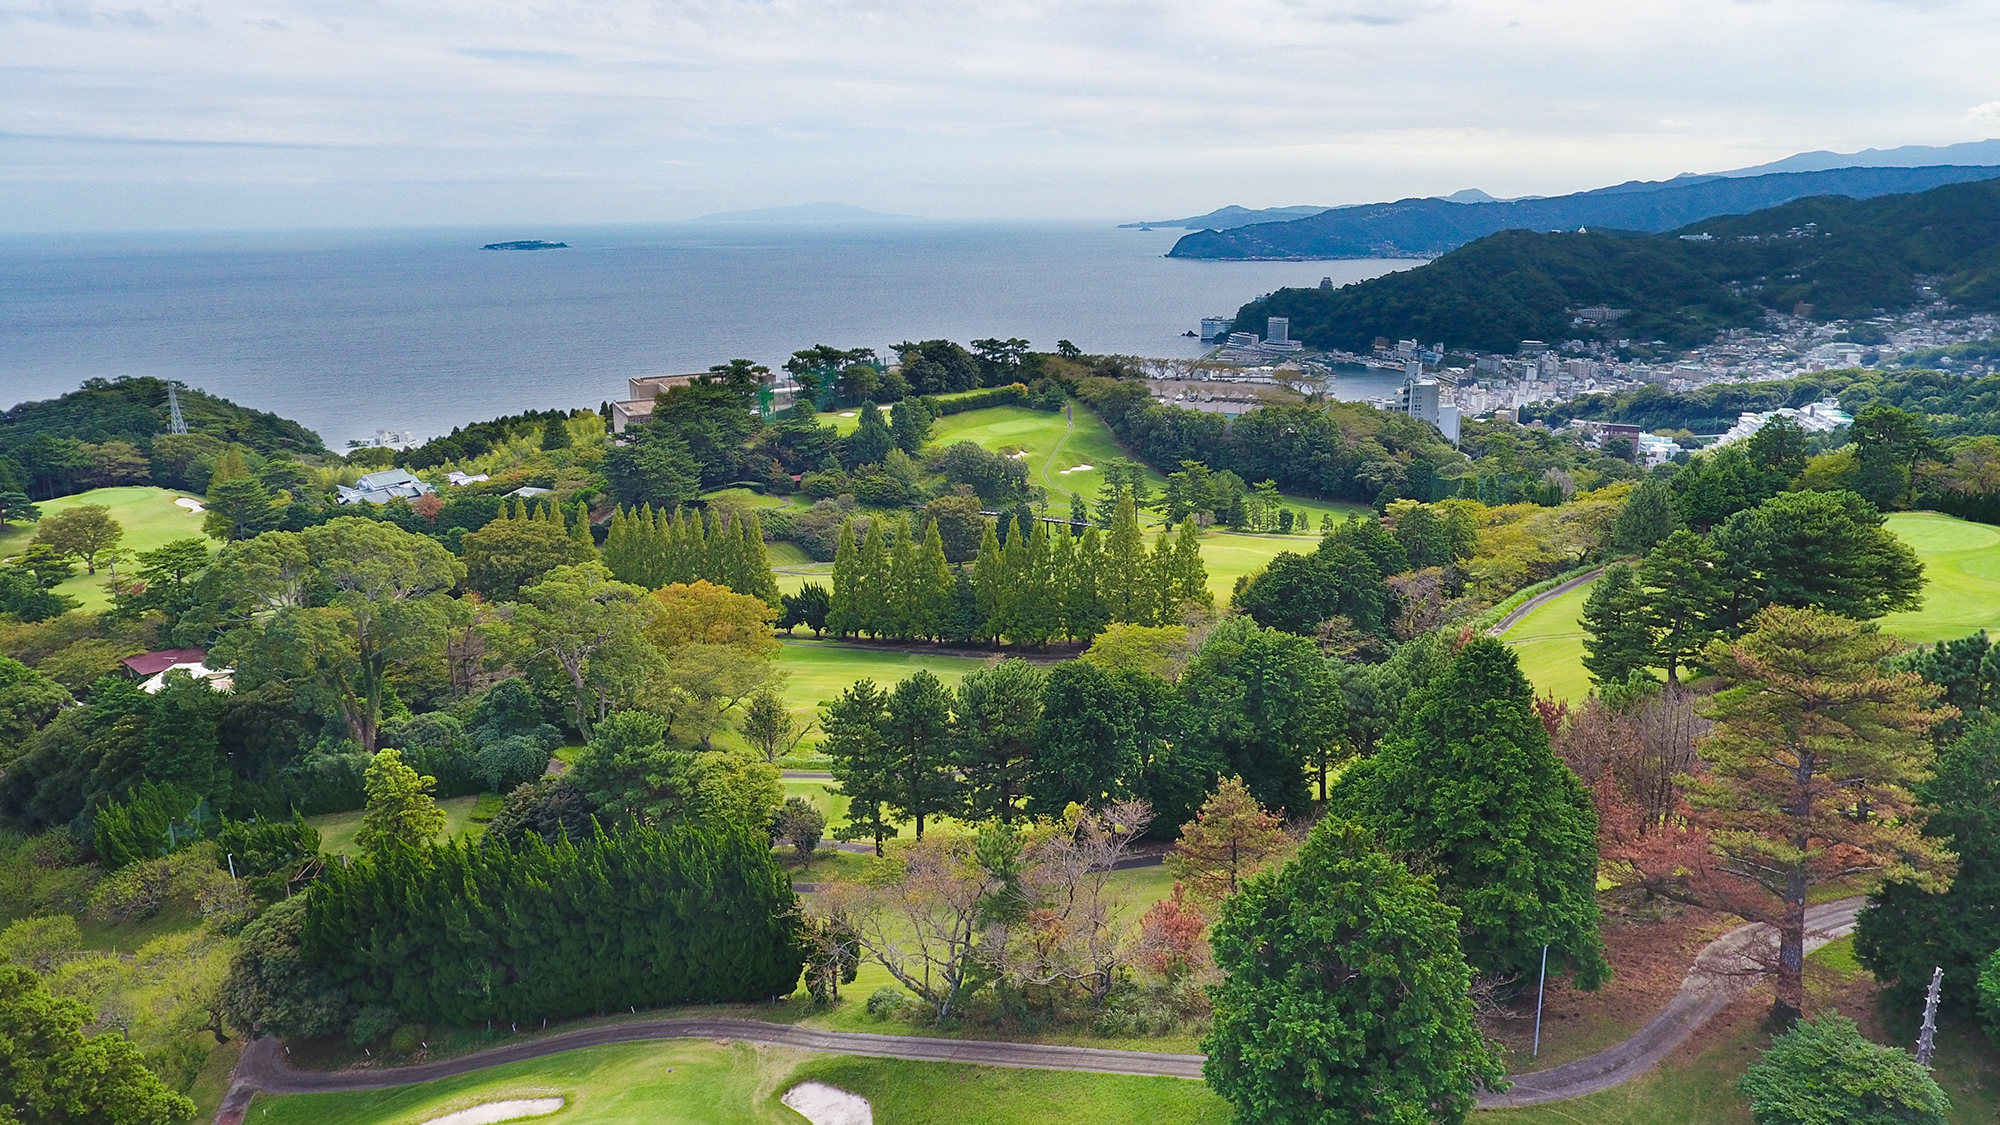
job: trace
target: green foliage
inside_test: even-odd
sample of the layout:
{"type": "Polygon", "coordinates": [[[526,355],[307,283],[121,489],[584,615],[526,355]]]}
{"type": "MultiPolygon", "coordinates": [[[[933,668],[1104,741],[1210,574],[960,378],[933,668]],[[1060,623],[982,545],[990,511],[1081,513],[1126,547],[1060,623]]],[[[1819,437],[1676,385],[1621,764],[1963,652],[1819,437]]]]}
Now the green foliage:
{"type": "Polygon", "coordinates": [[[1124,445],[1151,464],[1171,466],[1198,460],[1216,473],[1231,472],[1241,481],[1270,481],[1282,492],[1370,502],[1409,494],[1411,470],[1463,462],[1461,457],[1429,423],[1360,403],[1325,402],[1260,407],[1230,421],[1220,415],[1155,403],[1137,373],[1108,360],[1102,373],[1079,381],[1075,393],[1095,410],[1124,445]]]}
{"type": "Polygon", "coordinates": [[[1375,756],[1350,767],[1332,794],[1332,810],[1374,830],[1392,853],[1434,864],[1440,896],[1460,910],[1466,958],[1480,973],[1521,981],[1533,972],[1546,943],[1551,969],[1574,972],[1581,987],[1594,988],[1607,974],[1598,933],[1596,812],[1588,790],[1554,754],[1514,654],[1498,641],[1481,636],[1468,643],[1442,675],[1420,688],[1375,756]]]}
{"type": "Polygon", "coordinates": [[[773,830],[777,840],[791,844],[800,860],[809,859],[818,848],[826,827],[826,815],[804,797],[793,795],[786,799],[773,824],[773,830]]]}
{"type": "Polygon", "coordinates": [[[1920,605],[1924,568],[1911,548],[1883,526],[1884,518],[1864,498],[1848,492],[1798,492],[1775,495],[1753,509],[1732,515],[1716,530],[1710,543],[1721,559],[1721,581],[1730,586],[1739,622],[1765,604],[1816,609],[1865,620],[1920,605]]]}
{"type": "Polygon", "coordinates": [[[48,548],[57,557],[74,559],[83,564],[89,574],[94,574],[105,553],[113,549],[124,534],[122,526],[111,516],[109,507],[101,504],[82,504],[45,517],[37,525],[32,542],[48,548]]]}
{"type": "Polygon", "coordinates": [[[1673,505],[1673,491],[1667,483],[1649,476],[1634,488],[1619,511],[1612,528],[1612,545],[1620,552],[1643,555],[1680,526],[1673,505]]]}
{"type": "Polygon", "coordinates": [[[1874,1044],[1862,1037],[1855,1022],[1836,1013],[1801,1022],[1773,1040],[1769,1049],[1749,1069],[1739,1084],[1749,1101],[1753,1120],[1761,1125],[1944,1125],[1951,1104],[1927,1071],[1904,1050],[1874,1044]]]}
{"type": "Polygon", "coordinates": [[[37,730],[45,726],[67,705],[73,702],[68,691],[41,673],[4,654],[0,654],[0,759],[10,760],[18,754],[29,737],[37,730]]]}
{"type": "Polygon", "coordinates": [[[144,1064],[140,1049],[110,1030],[85,1039],[83,1028],[93,1017],[89,1009],[77,1001],[52,997],[33,971],[12,965],[0,967],[0,1103],[12,1111],[13,1120],[36,1124],[149,1125],[187,1120],[195,1113],[192,1102],[172,1090],[144,1064]]]}
{"type": "Polygon", "coordinates": [[[1989,182],[1960,184],[1863,201],[1831,195],[1703,221],[1689,231],[1713,236],[1705,240],[1678,239],[1677,232],[1638,237],[1584,232],[1501,231],[1455,249],[1426,265],[1337,289],[1284,289],[1246,305],[1238,314],[1238,325],[1262,325],[1266,316],[1290,316],[1293,336],[1313,347],[1369,352],[1375,337],[1439,340],[1450,347],[1509,352],[1523,339],[1557,340],[1592,330],[1571,325],[1573,309],[1607,305],[1631,310],[1613,329],[1621,337],[1664,340],[1679,347],[1706,341],[1722,328],[1755,325],[1765,308],[1789,311],[1799,301],[1812,305],[1818,317],[1868,317],[1880,309],[1900,311],[1932,298],[1917,289],[1918,275],[1945,274],[1936,295],[1975,309],[2000,303],[2000,228],[1991,219],[2000,188],[1989,182]]]}
{"type": "Polygon", "coordinates": [[[698,809],[698,766],[696,753],[668,743],[664,720],[647,712],[627,711],[613,713],[597,725],[592,737],[574,761],[566,777],[607,819],[616,822],[662,825],[693,819],[698,809]]]}
{"type": "Polygon", "coordinates": [[[462,555],[466,569],[465,586],[493,601],[514,601],[522,587],[533,585],[555,567],[583,562],[595,557],[595,550],[574,540],[554,509],[545,508],[529,518],[502,517],[462,537],[462,555]]]}
{"type": "MultiPolygon", "coordinates": [[[[1411,566],[1404,543],[1372,519],[1352,518],[1335,528],[1309,556],[1281,553],[1236,592],[1234,606],[1268,627],[1302,635],[1315,635],[1323,623],[1343,617],[1355,628],[1372,635],[1386,636],[1396,601],[1384,579],[1411,566]]],[[[1424,549],[1457,554],[1449,526],[1440,528],[1440,543],[1423,543],[1424,549]]]]}
{"type": "Polygon", "coordinates": [[[648,506],[615,511],[610,521],[601,557],[616,579],[650,590],[671,584],[690,584],[701,580],[778,605],[776,586],[764,548],[762,527],[755,511],[741,510],[724,517],[719,510],[653,509],[648,506]]]}
{"type": "Polygon", "coordinates": [[[1011,821],[1028,792],[1030,771],[1035,767],[1036,737],[1043,714],[1042,705],[1046,672],[1020,659],[1009,659],[993,667],[967,673],[956,692],[954,757],[966,798],[967,811],[976,821],[995,817],[1005,823],[1011,821]]]}
{"type": "Polygon", "coordinates": [[[1241,893],[1226,900],[1210,941],[1226,980],[1215,988],[1213,1027],[1203,1041],[1206,1081],[1237,1108],[1237,1120],[1302,1125],[1354,1122],[1461,1122],[1474,1105],[1475,1082],[1504,1090],[1501,1063],[1477,1029],[1468,993],[1470,973],[1457,945],[1455,910],[1441,904],[1430,884],[1375,848],[1366,830],[1331,817],[1316,826],[1296,860],[1251,880],[1241,893]]]}
{"type": "Polygon", "coordinates": [[[445,828],[446,816],[432,795],[437,779],[419,773],[404,763],[400,751],[390,748],[377,753],[367,770],[364,782],[368,803],[354,841],[363,850],[377,855],[396,848],[427,845],[445,828]]]}
{"type": "Polygon", "coordinates": [[[211,834],[216,825],[202,795],[170,784],[148,782],[143,783],[126,802],[113,802],[99,810],[94,820],[94,849],[107,870],[115,870],[139,861],[165,855],[211,834]]]}
{"type": "Polygon", "coordinates": [[[301,943],[307,916],[307,899],[302,895],[275,903],[244,929],[222,989],[221,1003],[229,1023],[249,1035],[313,1038],[337,1033],[346,1024],[352,1005],[321,964],[303,953],[301,943]]]}
{"type": "Polygon", "coordinates": [[[636,1005],[761,1000],[793,991],[805,956],[797,931],[797,902],[762,830],[706,827],[634,830],[548,845],[534,838],[517,848],[457,846],[397,850],[345,870],[331,870],[309,893],[300,949],[356,1004],[392,1007],[409,1020],[452,1024],[601,1014],[636,1005]]]}
{"type": "Polygon", "coordinates": [[[1239,777],[1266,809],[1302,814],[1310,803],[1305,781],[1306,764],[1332,751],[1344,722],[1343,700],[1331,665],[1309,640],[1237,618],[1215,627],[1191,661],[1179,681],[1183,700],[1183,754],[1216,764],[1223,772],[1239,777]]]}
{"type": "Polygon", "coordinates": [[[27,490],[42,498],[74,492],[89,464],[66,466],[50,447],[60,441],[98,443],[124,441],[153,456],[155,477],[168,486],[191,487],[160,463],[176,442],[221,444],[218,439],[240,442],[260,453],[325,454],[325,448],[315,434],[296,423],[266,412],[251,410],[193,388],[180,388],[179,401],[191,434],[170,435],[166,381],[150,377],[86,380],[79,389],[54,399],[21,403],[0,414],[0,455],[11,458],[27,470],[27,490]]]}
{"type": "Polygon", "coordinates": [[[1996,949],[1984,962],[1976,983],[1979,1011],[1983,1018],[1989,1034],[1996,1042],[2000,1042],[2000,949],[1996,949]]]}
{"type": "Polygon", "coordinates": [[[274,901],[287,895],[303,868],[320,857],[321,835],[296,811],[290,821],[279,819],[251,822],[223,820],[214,838],[218,857],[239,878],[247,880],[255,893],[267,901],[274,901]]]}
{"type": "Polygon", "coordinates": [[[1941,997],[1947,1010],[1968,1013],[1976,1006],[1975,985],[1982,962],[2000,946],[2000,799],[2000,723],[1986,715],[1978,719],[1940,756],[1934,775],[1917,788],[1918,801],[1927,814],[1922,832],[1957,853],[1958,867],[1948,888],[1938,893],[1909,880],[1889,880],[1874,892],[1859,918],[1855,936],[1855,955],[1905,1007],[1916,1003],[1929,982],[1932,967],[1944,968],[1941,997]]]}
{"type": "Polygon", "coordinates": [[[816,582],[806,582],[796,594],[781,595],[781,615],[776,626],[789,633],[800,624],[812,629],[816,638],[823,636],[828,626],[832,605],[832,596],[825,586],[816,582]]]}
{"type": "Polygon", "coordinates": [[[1597,684],[1622,683],[1654,662],[1654,652],[1645,604],[1645,592],[1630,566],[1619,562],[1608,567],[1592,586],[1579,621],[1585,632],[1583,665],[1597,684]]]}

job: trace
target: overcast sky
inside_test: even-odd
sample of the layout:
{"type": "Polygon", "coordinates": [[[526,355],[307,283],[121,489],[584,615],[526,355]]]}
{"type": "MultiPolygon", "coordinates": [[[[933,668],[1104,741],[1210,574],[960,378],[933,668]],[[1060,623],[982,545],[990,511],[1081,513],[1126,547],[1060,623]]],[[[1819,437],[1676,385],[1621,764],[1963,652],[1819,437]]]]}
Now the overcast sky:
{"type": "Polygon", "coordinates": [[[1642,0],[1342,0],[932,0],[631,0],[0,0],[0,230],[676,220],[714,211],[830,200],[931,218],[1168,217],[1225,205],[1341,204],[1478,187],[1498,195],[1561,193],[1619,181],[1750,165],[1804,150],[1943,144],[2000,135],[2000,4],[1871,0],[1649,3],[1642,0]]]}

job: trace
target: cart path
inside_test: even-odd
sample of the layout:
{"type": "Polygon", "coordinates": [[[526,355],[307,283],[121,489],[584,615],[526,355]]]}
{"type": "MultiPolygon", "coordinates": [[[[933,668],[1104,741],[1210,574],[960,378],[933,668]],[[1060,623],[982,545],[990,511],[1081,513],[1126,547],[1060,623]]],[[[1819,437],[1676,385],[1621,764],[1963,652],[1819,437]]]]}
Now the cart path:
{"type": "Polygon", "coordinates": [[[1593,581],[1604,573],[1601,567],[1566,581],[1551,589],[1528,599],[1486,630],[1487,636],[1500,637],[1523,618],[1544,604],[1583,585],[1593,581]]]}
{"type": "MultiPolygon", "coordinates": [[[[809,1051],[906,1060],[1193,1079],[1200,1079],[1203,1056],[1068,1046],[829,1031],[752,1020],[715,1018],[645,1021],[574,1030],[438,1062],[405,1067],[324,1072],[291,1069],[278,1039],[262,1038],[247,1045],[215,1122],[219,1125],[240,1125],[255,1094],[292,1094],[383,1089],[430,1081],[587,1047],[670,1038],[705,1038],[721,1042],[744,1041],[809,1051]]],[[[1701,950],[1675,998],[1632,1037],[1602,1052],[1547,1070],[1513,1076],[1510,1092],[1480,1094],[1480,1108],[1536,1105],[1577,1097],[1614,1087],[1652,1069],[1758,979],[1753,954],[1772,940],[1769,927],[1752,923],[1727,932],[1701,950]]],[[[1864,898],[1854,896],[1808,909],[1806,947],[1809,951],[1852,932],[1864,898]]]]}

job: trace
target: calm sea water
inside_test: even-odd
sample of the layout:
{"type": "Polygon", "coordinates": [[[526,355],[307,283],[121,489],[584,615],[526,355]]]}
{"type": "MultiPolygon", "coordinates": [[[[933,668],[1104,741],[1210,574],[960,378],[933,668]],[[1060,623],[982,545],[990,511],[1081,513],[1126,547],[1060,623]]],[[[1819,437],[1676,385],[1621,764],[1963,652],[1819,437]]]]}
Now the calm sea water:
{"type": "Polygon", "coordinates": [[[1200,345],[1180,333],[1278,287],[1353,282],[1414,262],[1213,263],[1164,258],[1180,231],[1112,230],[1108,224],[906,224],[875,226],[677,226],[165,235],[11,236],[0,240],[0,406],[59,395],[86,378],[144,374],[174,379],[311,425],[334,448],[383,428],[429,436],[466,422],[527,409],[586,406],[623,395],[628,375],[696,370],[739,356],[773,365],[812,343],[879,349],[910,339],[1021,337],[1046,350],[1066,338],[1087,351],[1167,356],[1196,354],[1200,345]],[[483,243],[524,238],[568,242],[571,250],[482,252],[483,243]]]}

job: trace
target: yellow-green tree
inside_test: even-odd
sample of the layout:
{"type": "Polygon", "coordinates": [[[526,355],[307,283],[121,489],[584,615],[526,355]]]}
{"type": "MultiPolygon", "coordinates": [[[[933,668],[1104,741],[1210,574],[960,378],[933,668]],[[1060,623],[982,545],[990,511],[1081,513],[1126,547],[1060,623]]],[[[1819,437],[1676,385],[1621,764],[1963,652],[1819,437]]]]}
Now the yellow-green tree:
{"type": "Polygon", "coordinates": [[[392,846],[428,844],[445,829],[446,816],[432,795],[436,785],[435,777],[421,774],[403,762],[400,751],[392,748],[379,752],[366,769],[364,779],[367,804],[355,843],[369,853],[378,853],[392,846]]]}

